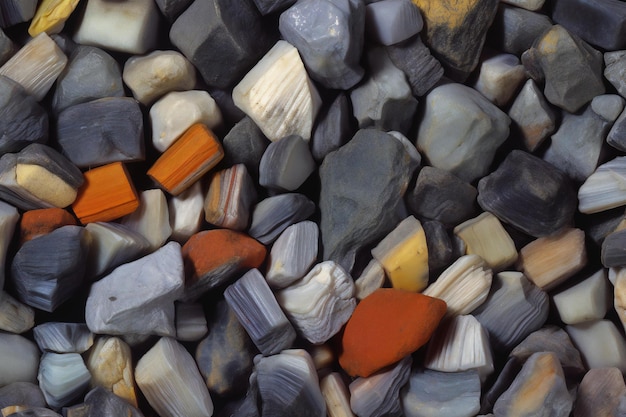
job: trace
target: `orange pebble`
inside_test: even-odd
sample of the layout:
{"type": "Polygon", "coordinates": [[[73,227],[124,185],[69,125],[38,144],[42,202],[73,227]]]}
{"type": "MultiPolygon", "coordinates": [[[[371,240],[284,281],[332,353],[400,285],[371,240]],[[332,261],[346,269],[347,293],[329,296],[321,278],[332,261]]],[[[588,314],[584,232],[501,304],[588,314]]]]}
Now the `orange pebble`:
{"type": "Polygon", "coordinates": [[[59,208],[45,208],[26,211],[22,216],[20,222],[20,244],[39,236],[47,234],[65,225],[77,225],[76,219],[66,210],[59,208]]]}
{"type": "Polygon", "coordinates": [[[74,213],[83,224],[100,221],[111,221],[133,212],[139,207],[139,201],[134,186],[124,165],[119,161],[86,171],[84,174],[85,182],[78,192],[78,196],[72,205],[74,213]]]}
{"type": "Polygon", "coordinates": [[[342,351],[339,357],[339,363],[349,375],[366,377],[389,365],[397,362],[426,344],[444,316],[447,310],[446,303],[442,300],[417,293],[388,288],[377,290],[358,304],[346,326],[342,338],[342,351]]]}
{"type": "Polygon", "coordinates": [[[172,195],[177,195],[189,187],[218,163],[224,157],[224,151],[219,141],[213,133],[203,124],[193,124],[170,148],[165,151],[146,173],[172,195]]]}

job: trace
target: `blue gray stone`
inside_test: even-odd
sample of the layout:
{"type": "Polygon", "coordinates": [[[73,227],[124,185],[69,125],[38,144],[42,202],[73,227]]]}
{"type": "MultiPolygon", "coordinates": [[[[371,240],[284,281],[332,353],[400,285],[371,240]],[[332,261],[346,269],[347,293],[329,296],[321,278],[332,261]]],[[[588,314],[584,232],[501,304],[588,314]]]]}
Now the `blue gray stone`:
{"type": "Polygon", "coordinates": [[[488,37],[488,43],[499,51],[512,54],[519,56],[533,45],[536,39],[541,36],[544,32],[551,28],[552,22],[548,16],[511,5],[501,3],[498,8],[497,12],[488,37]]]}
{"type": "Polygon", "coordinates": [[[46,322],[35,326],[33,330],[33,336],[39,347],[43,351],[49,351],[59,353],[85,353],[92,345],[94,340],[94,336],[89,330],[85,323],[79,323],[46,322]]]}
{"type": "Polygon", "coordinates": [[[5,0],[0,3],[0,28],[5,28],[10,27],[19,23],[25,22],[33,18],[39,0],[5,0]]]}
{"type": "Polygon", "coordinates": [[[253,178],[257,179],[259,175],[259,167],[260,161],[264,153],[270,142],[250,117],[246,116],[233,127],[226,135],[223,140],[224,158],[221,163],[227,167],[241,163],[245,165],[248,172],[253,178]]]}
{"type": "Polygon", "coordinates": [[[312,155],[316,161],[321,161],[329,153],[337,149],[343,145],[349,140],[353,133],[352,128],[352,114],[349,101],[345,92],[340,92],[330,105],[322,109],[318,117],[310,142],[312,155]]]}
{"type": "Polygon", "coordinates": [[[431,55],[429,48],[425,46],[419,36],[415,36],[403,42],[385,47],[389,56],[395,66],[404,72],[409,83],[414,96],[419,97],[424,95],[440,81],[444,74],[444,70],[441,64],[435,57],[431,55]]]}
{"type": "Polygon", "coordinates": [[[277,141],[271,143],[266,149],[261,159],[259,167],[259,184],[264,187],[284,192],[289,191],[294,191],[299,188],[314,171],[317,167],[311,154],[308,142],[297,135],[290,135],[277,141]]]}
{"type": "Polygon", "coordinates": [[[0,388],[0,409],[19,404],[31,407],[46,407],[45,399],[39,386],[31,382],[14,382],[0,388]]]}
{"type": "Polygon", "coordinates": [[[314,213],[315,209],[315,204],[303,194],[295,193],[286,193],[266,198],[257,204],[253,209],[251,225],[248,232],[249,235],[264,244],[268,244],[274,241],[282,231],[293,224],[306,219],[314,213]]]}
{"type": "Polygon", "coordinates": [[[54,353],[48,352],[43,354],[39,367],[38,376],[39,385],[49,406],[57,410],[66,405],[68,405],[79,398],[87,388],[91,378],[91,375],[82,358],[78,353],[54,353]]]}

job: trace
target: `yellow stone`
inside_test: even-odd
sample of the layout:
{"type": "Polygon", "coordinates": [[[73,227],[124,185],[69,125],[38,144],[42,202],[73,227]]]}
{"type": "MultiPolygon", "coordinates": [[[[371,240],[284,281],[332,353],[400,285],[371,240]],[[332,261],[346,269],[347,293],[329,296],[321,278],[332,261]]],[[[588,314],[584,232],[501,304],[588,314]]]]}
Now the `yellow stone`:
{"type": "Polygon", "coordinates": [[[424,289],[428,283],[428,252],[425,233],[420,221],[409,215],[371,251],[372,255],[383,267],[394,288],[409,291],[418,292],[424,289]]]}
{"type": "Polygon", "coordinates": [[[429,31],[434,30],[436,26],[447,26],[452,29],[460,27],[463,23],[470,11],[472,11],[481,0],[412,0],[415,5],[419,8],[425,21],[429,31]]]}
{"type": "Polygon", "coordinates": [[[509,409],[511,417],[516,416],[520,417],[534,415],[542,409],[557,380],[563,378],[563,372],[560,363],[553,353],[543,352],[534,363],[532,374],[519,389],[515,396],[509,409]]]}
{"type": "Polygon", "coordinates": [[[33,37],[45,31],[48,35],[59,33],[63,28],[65,23],[77,6],[80,0],[43,0],[40,4],[31,22],[28,33],[33,37]]]}
{"type": "Polygon", "coordinates": [[[77,190],[72,187],[56,175],[52,173],[42,166],[31,164],[18,164],[16,167],[16,180],[17,184],[39,199],[53,206],[60,208],[66,207],[73,203],[77,195],[77,190]]]}

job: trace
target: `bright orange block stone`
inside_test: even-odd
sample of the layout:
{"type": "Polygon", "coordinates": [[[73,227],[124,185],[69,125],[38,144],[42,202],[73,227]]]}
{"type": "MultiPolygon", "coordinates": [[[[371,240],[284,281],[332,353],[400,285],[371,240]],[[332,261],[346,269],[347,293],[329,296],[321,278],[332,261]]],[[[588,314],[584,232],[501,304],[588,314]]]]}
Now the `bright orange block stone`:
{"type": "Polygon", "coordinates": [[[339,357],[339,363],[349,375],[366,377],[389,365],[397,362],[426,344],[446,313],[447,307],[445,301],[417,293],[388,288],[383,288],[376,291],[362,300],[357,306],[346,326],[342,338],[342,351],[339,357]]]}
{"type": "Polygon", "coordinates": [[[85,181],[83,185],[78,191],[78,195],[72,206],[74,213],[83,224],[100,221],[111,221],[133,212],[139,207],[139,200],[134,186],[124,165],[120,161],[92,169],[84,173],[85,181]]]}
{"type": "Polygon", "coordinates": [[[59,208],[45,208],[25,211],[20,220],[20,244],[39,236],[47,234],[65,225],[77,225],[76,219],[66,210],[59,208]]]}
{"type": "Polygon", "coordinates": [[[197,123],[193,125],[169,148],[165,151],[148,171],[147,174],[159,184],[164,189],[172,195],[178,195],[189,187],[218,163],[224,157],[224,152],[220,142],[206,125],[197,123]]]}

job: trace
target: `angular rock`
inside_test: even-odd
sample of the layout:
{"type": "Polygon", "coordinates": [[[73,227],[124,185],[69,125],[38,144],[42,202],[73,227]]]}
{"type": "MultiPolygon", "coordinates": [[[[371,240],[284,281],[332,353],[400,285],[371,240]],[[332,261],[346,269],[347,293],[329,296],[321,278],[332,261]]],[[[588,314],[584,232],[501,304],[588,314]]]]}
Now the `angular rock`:
{"type": "Polygon", "coordinates": [[[133,417],[143,417],[143,414],[135,407],[123,399],[107,390],[101,387],[96,387],[88,392],[85,396],[84,403],[88,410],[88,414],[87,417],[105,417],[115,415],[133,417]]]}
{"type": "Polygon", "coordinates": [[[162,191],[158,189],[149,189],[141,192],[139,208],[132,213],[122,218],[120,223],[132,230],[144,236],[150,245],[149,250],[154,251],[163,246],[172,232],[169,220],[169,215],[166,197],[162,191]]]}
{"type": "Polygon", "coordinates": [[[77,353],[81,354],[85,352],[92,346],[94,337],[85,324],[81,323],[72,323],[48,322],[37,325],[33,330],[33,336],[39,347],[43,352],[68,353],[77,353]]]}
{"type": "Polygon", "coordinates": [[[350,407],[350,395],[341,375],[337,372],[333,372],[320,379],[320,389],[326,403],[327,412],[329,417],[355,417],[350,407]]]}
{"type": "Polygon", "coordinates": [[[11,267],[11,277],[19,299],[26,304],[51,313],[60,305],[71,298],[82,283],[86,268],[85,261],[88,249],[86,233],[82,227],[76,226],[64,226],[44,236],[24,243],[18,251],[13,259],[11,267]]]}
{"type": "Polygon", "coordinates": [[[33,407],[45,407],[46,405],[45,399],[38,385],[28,382],[16,382],[5,385],[0,389],[0,410],[6,407],[18,404],[24,404],[33,407]]]}
{"type": "Polygon", "coordinates": [[[500,107],[506,106],[520,85],[526,77],[525,70],[521,64],[517,56],[510,54],[499,54],[485,59],[480,63],[478,78],[473,87],[480,92],[493,103],[500,107]]]}
{"type": "Polygon", "coordinates": [[[538,237],[553,234],[571,222],[572,217],[576,209],[576,198],[567,176],[550,164],[528,153],[514,149],[494,172],[480,180],[478,184],[478,202],[483,209],[494,214],[501,220],[532,236],[538,237]]]}
{"type": "Polygon", "coordinates": [[[559,25],[554,25],[551,29],[543,33],[541,37],[536,40],[532,47],[522,55],[522,62],[531,76],[536,81],[545,80],[544,95],[549,102],[571,113],[575,112],[594,97],[604,93],[605,89],[602,79],[602,54],[575,35],[569,33],[566,29],[559,25]]]}
{"type": "Polygon", "coordinates": [[[290,225],[306,219],[315,211],[315,204],[304,195],[296,193],[286,193],[264,199],[253,208],[251,224],[248,232],[250,236],[256,239],[263,244],[268,244],[272,242],[290,225]]]}
{"type": "Polygon", "coordinates": [[[38,1],[36,0],[7,0],[0,5],[0,27],[5,28],[30,20],[34,15],[38,1]]]}
{"type": "MultiPolygon", "coordinates": [[[[518,56],[521,56],[523,52],[531,48],[536,39],[540,37],[543,33],[552,27],[552,21],[548,16],[522,8],[517,3],[525,2],[527,0],[509,0],[501,2],[498,9],[488,36],[489,41],[497,50],[518,56]]],[[[543,3],[544,0],[537,1],[543,3]]],[[[537,0],[530,0],[532,2],[537,0]]]]}
{"type": "Polygon", "coordinates": [[[0,291],[0,330],[17,334],[23,333],[29,330],[34,326],[35,314],[34,310],[28,306],[20,302],[4,291],[0,291]]]}
{"type": "Polygon", "coordinates": [[[298,2],[282,13],[279,20],[279,28],[282,38],[297,48],[310,76],[327,88],[347,90],[359,82],[363,76],[364,71],[359,62],[363,48],[365,19],[365,8],[362,2],[351,0],[312,0],[305,2],[298,2]],[[307,24],[303,22],[312,22],[307,24]]]}
{"type": "Polygon", "coordinates": [[[607,51],[604,55],[604,61],[605,67],[604,72],[604,76],[616,89],[621,96],[626,96],[626,82],[623,77],[626,72],[626,51],[623,50],[619,51],[607,51]]]}
{"type": "Polygon", "coordinates": [[[423,26],[423,21],[419,10],[410,0],[385,0],[371,3],[366,6],[366,29],[370,38],[381,44],[388,46],[399,43],[408,39],[420,32],[423,26]]]}
{"type": "Polygon", "coordinates": [[[20,219],[20,215],[15,207],[12,206],[3,202],[0,202],[0,290],[4,288],[5,276],[5,263],[8,249],[14,234],[16,224],[20,219]]]}
{"type": "Polygon", "coordinates": [[[299,188],[314,171],[316,167],[307,142],[297,135],[289,135],[276,142],[271,143],[266,149],[260,162],[259,169],[259,184],[264,187],[282,192],[294,191],[299,188]]]}
{"type": "Polygon", "coordinates": [[[611,146],[621,151],[626,150],[626,112],[622,110],[622,112],[617,118],[614,122],[606,138],[606,142],[611,146]]]}
{"type": "Polygon", "coordinates": [[[261,14],[265,15],[283,10],[295,3],[295,0],[254,0],[254,3],[260,12],[261,14]]]}
{"type": "Polygon", "coordinates": [[[155,1],[161,12],[167,19],[169,22],[173,22],[177,16],[181,14],[191,3],[194,0],[155,0],[155,1]]]}
{"type": "Polygon", "coordinates": [[[508,138],[510,121],[509,117],[474,89],[461,84],[452,83],[439,86],[432,90],[426,97],[426,103],[423,116],[418,128],[416,146],[424,155],[432,166],[449,171],[460,178],[471,182],[487,173],[497,148],[508,138]]]}
{"type": "Polygon", "coordinates": [[[268,267],[265,278],[269,285],[274,288],[283,288],[288,286],[302,278],[309,270],[317,258],[319,242],[319,229],[316,223],[309,221],[304,221],[292,225],[285,229],[273,244],[269,257],[268,267]]]}
{"type": "Polygon", "coordinates": [[[194,234],[199,231],[203,220],[204,202],[204,193],[202,185],[200,181],[196,181],[193,185],[178,195],[170,198],[168,202],[168,208],[170,225],[172,230],[171,239],[183,244],[194,234]]]}
{"type": "Polygon", "coordinates": [[[447,230],[442,223],[435,221],[428,221],[423,223],[423,227],[426,235],[426,240],[428,251],[428,261],[429,271],[435,273],[445,267],[450,265],[454,259],[454,250],[452,242],[447,230]]]}
{"type": "Polygon", "coordinates": [[[567,324],[574,324],[592,320],[602,319],[608,311],[610,295],[610,290],[605,270],[601,269],[579,283],[555,294],[552,297],[557,310],[562,321],[567,324]]]}
{"type": "Polygon", "coordinates": [[[622,374],[620,370],[616,368],[602,368],[600,369],[591,369],[586,373],[577,389],[577,394],[573,412],[573,417],[587,417],[599,415],[622,415],[619,411],[620,403],[626,394],[626,385],[622,374]]]}
{"type": "MultiPolygon", "coordinates": [[[[498,399],[511,385],[516,376],[518,375],[523,365],[524,361],[518,359],[514,357],[509,357],[504,364],[504,365],[499,371],[499,373],[489,388],[482,396],[481,401],[481,406],[480,411],[483,413],[491,412],[495,403],[498,399]]],[[[486,416],[494,417],[493,413],[486,416]]]]}
{"type": "Polygon", "coordinates": [[[534,81],[531,79],[528,79],[510,107],[508,114],[513,122],[512,125],[514,132],[518,132],[526,149],[531,152],[535,151],[543,142],[555,129],[555,114],[534,81]]]}
{"type": "Polygon", "coordinates": [[[400,142],[379,131],[373,129],[359,130],[348,143],[335,152],[327,155],[319,170],[321,181],[320,207],[321,215],[320,229],[324,251],[323,260],[333,260],[342,266],[348,272],[352,269],[357,251],[375,242],[394,228],[401,218],[397,213],[398,208],[403,206],[402,196],[407,188],[409,180],[410,157],[400,142]]]}
{"type": "Polygon", "coordinates": [[[36,382],[37,372],[41,354],[36,344],[22,336],[0,332],[0,387],[19,382],[28,382],[32,383],[36,382]]]}
{"type": "Polygon", "coordinates": [[[387,46],[386,49],[389,57],[395,66],[404,72],[411,87],[413,95],[419,97],[425,95],[432,87],[436,85],[443,76],[444,70],[439,61],[431,55],[429,48],[425,46],[418,35],[403,42],[393,45],[387,46]]]}
{"type": "Polygon", "coordinates": [[[626,204],[626,190],[624,190],[623,184],[626,178],[626,157],[619,156],[603,164],[596,169],[592,175],[587,178],[578,191],[578,198],[579,202],[578,207],[579,211],[586,214],[591,214],[611,209],[626,204]]]}
{"type": "Polygon", "coordinates": [[[85,319],[90,330],[95,333],[116,334],[138,334],[175,335],[174,314],[174,301],[182,296],[184,283],[183,262],[178,242],[170,242],[155,252],[137,260],[120,266],[111,273],[92,285],[85,309],[85,319]],[[129,280],[130,275],[133,279],[129,280]]]}
{"type": "Polygon", "coordinates": [[[618,367],[623,373],[626,368],[626,343],[614,323],[608,320],[598,320],[566,326],[565,329],[580,352],[588,369],[611,367],[618,367]],[[602,343],[598,343],[601,339],[602,343]]]}
{"type": "Polygon", "coordinates": [[[359,277],[355,281],[355,296],[359,301],[365,298],[384,285],[386,277],[385,272],[381,264],[375,259],[371,259],[359,277]]]}
{"type": "Polygon", "coordinates": [[[613,298],[615,311],[616,311],[619,319],[624,327],[626,328],[626,276],[623,271],[626,271],[621,267],[619,271],[616,275],[613,282],[614,286],[613,298]]]}
{"type": "MultiPolygon", "coordinates": [[[[2,65],[17,51],[17,47],[13,41],[5,33],[1,28],[0,30],[0,65],[2,65]]],[[[3,13],[0,9],[0,15],[3,13]]]]}
{"type": "Polygon", "coordinates": [[[251,118],[246,116],[232,128],[223,140],[223,147],[225,155],[223,162],[227,167],[241,163],[245,165],[248,172],[254,178],[258,180],[259,166],[262,156],[270,142],[251,118]]]}
{"type": "Polygon", "coordinates": [[[138,104],[134,99],[123,97],[116,98],[110,97],[79,104],[68,107],[59,114],[56,125],[56,142],[61,152],[79,168],[88,168],[118,161],[139,161],[145,159],[143,121],[143,117],[138,104]]]}
{"type": "Polygon", "coordinates": [[[529,10],[537,10],[541,9],[544,4],[545,0],[503,0],[504,3],[507,3],[518,7],[521,8],[529,10]]]}
{"type": "Polygon", "coordinates": [[[21,217],[19,226],[20,232],[20,244],[35,238],[49,233],[63,226],[70,225],[77,225],[77,220],[66,210],[54,207],[53,208],[30,210],[26,211],[21,217]]]}
{"type": "Polygon", "coordinates": [[[319,162],[329,153],[341,147],[349,140],[352,133],[351,124],[352,118],[352,114],[347,95],[343,92],[338,94],[328,107],[322,109],[317,119],[316,124],[311,137],[311,153],[314,159],[319,162]]]}
{"type": "Polygon", "coordinates": [[[601,261],[604,266],[608,268],[611,267],[620,267],[626,264],[626,259],[624,251],[624,244],[626,237],[626,230],[622,229],[608,235],[606,237],[602,243],[601,261]]]}
{"type": "Polygon", "coordinates": [[[82,357],[77,353],[54,353],[48,352],[43,354],[39,367],[38,376],[39,385],[49,406],[54,409],[59,409],[64,406],[70,404],[80,396],[88,386],[91,376],[83,361],[82,357]]]}
{"type": "Polygon", "coordinates": [[[176,309],[175,313],[176,317],[175,321],[176,331],[176,339],[185,342],[196,342],[206,335],[208,331],[206,318],[202,304],[198,303],[184,303],[180,302],[175,305],[176,309]]]}

